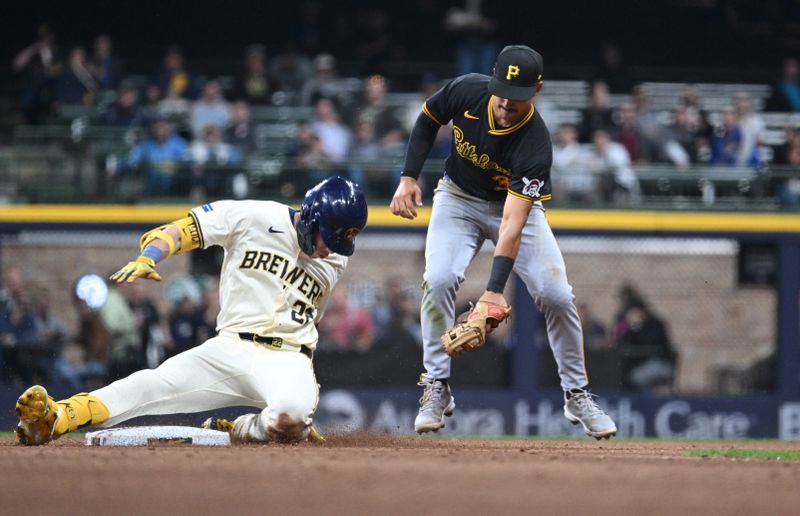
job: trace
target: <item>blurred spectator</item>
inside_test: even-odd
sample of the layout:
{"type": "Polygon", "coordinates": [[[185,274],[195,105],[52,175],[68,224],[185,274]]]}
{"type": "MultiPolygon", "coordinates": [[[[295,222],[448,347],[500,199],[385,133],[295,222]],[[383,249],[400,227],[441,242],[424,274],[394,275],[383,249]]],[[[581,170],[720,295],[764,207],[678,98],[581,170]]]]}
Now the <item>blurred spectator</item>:
{"type": "Polygon", "coordinates": [[[195,339],[194,326],[195,312],[196,308],[192,300],[189,296],[182,296],[172,307],[168,320],[172,345],[166,349],[166,358],[169,358],[194,347],[197,343],[195,339]]]}
{"type": "Polygon", "coordinates": [[[315,133],[319,136],[322,146],[322,150],[331,161],[336,164],[343,164],[347,156],[351,143],[351,133],[349,128],[341,122],[341,117],[335,105],[331,99],[322,97],[318,99],[315,105],[315,115],[311,125],[315,133]]]}
{"type": "MultiPolygon", "coordinates": [[[[156,116],[163,116],[180,123],[179,128],[186,124],[193,106],[192,101],[184,97],[175,89],[169,89],[163,97],[157,102],[156,109],[156,116]]],[[[153,93],[160,91],[156,88],[153,93]]]]}
{"type": "Polygon", "coordinates": [[[404,145],[407,136],[401,120],[392,108],[387,103],[388,86],[384,77],[379,75],[373,75],[365,79],[362,98],[354,113],[349,117],[351,127],[363,122],[374,124],[376,137],[384,147],[391,146],[404,145]]]}
{"type": "Polygon", "coordinates": [[[601,130],[596,130],[593,138],[594,144],[591,165],[594,169],[602,171],[606,174],[605,183],[601,186],[606,202],[627,200],[636,201],[640,196],[640,186],[634,170],[631,166],[630,156],[624,146],[611,140],[608,132],[601,130]]]}
{"type": "Polygon", "coordinates": [[[300,93],[304,85],[312,75],[311,63],[307,56],[294,45],[286,42],[282,51],[269,62],[269,75],[275,83],[275,90],[281,92],[278,104],[288,104],[292,105],[300,103],[300,93]]]}
{"type": "Polygon", "coordinates": [[[629,94],[633,89],[635,82],[623,58],[622,50],[616,44],[610,43],[606,43],[602,47],[598,62],[595,67],[592,82],[600,80],[607,84],[609,91],[613,94],[629,94]]]}
{"type": "Polygon", "coordinates": [[[626,314],[629,308],[635,304],[642,304],[644,299],[641,293],[632,285],[628,283],[623,283],[617,292],[617,306],[611,328],[611,336],[615,342],[619,342],[624,334],[629,330],[626,318],[626,314]]]}
{"type": "Polygon", "coordinates": [[[320,335],[319,348],[324,351],[351,352],[363,353],[369,351],[373,346],[375,335],[375,328],[369,311],[363,308],[350,305],[346,289],[340,288],[334,291],[325,311],[325,316],[318,325],[320,335]]]}
{"type": "Polygon", "coordinates": [[[76,295],[73,298],[78,315],[78,328],[75,338],[75,346],[77,350],[72,346],[68,346],[57,365],[57,369],[66,383],[81,383],[85,381],[98,384],[94,388],[105,385],[107,379],[111,336],[96,308],[90,307],[86,300],[76,295]],[[92,379],[83,376],[85,372],[91,372],[92,379]]]}
{"type": "Polygon", "coordinates": [[[702,163],[710,163],[711,159],[711,140],[714,130],[708,119],[708,113],[703,109],[698,89],[693,85],[687,85],[681,98],[679,104],[679,111],[684,110],[686,117],[686,127],[690,132],[694,134],[694,143],[693,148],[687,149],[693,162],[702,163]]]}
{"type": "Polygon", "coordinates": [[[800,66],[797,59],[793,58],[784,58],[781,79],[773,86],[771,97],[767,100],[766,110],[776,112],[800,112],[800,66]]]}
{"type": "Polygon", "coordinates": [[[220,310],[218,290],[216,281],[210,279],[203,287],[199,303],[190,295],[181,296],[174,304],[169,317],[169,326],[173,344],[168,350],[167,358],[192,348],[204,342],[216,334],[216,320],[220,310]]]}
{"type": "Polygon", "coordinates": [[[243,100],[237,100],[231,104],[231,120],[229,125],[224,134],[224,140],[232,145],[236,149],[243,158],[249,156],[255,149],[255,137],[253,128],[251,122],[250,108],[247,102],[243,100]]]}
{"type": "MultiPolygon", "coordinates": [[[[672,142],[680,146],[681,156],[685,156],[685,162],[676,163],[679,160],[673,159],[674,164],[686,165],[690,162],[696,163],[699,161],[700,149],[703,144],[704,140],[693,128],[691,124],[687,107],[682,105],[677,107],[673,115],[673,122],[667,129],[665,133],[668,142],[672,142]]],[[[668,146],[666,150],[668,155],[675,156],[674,150],[668,146]]]]}
{"type": "Polygon", "coordinates": [[[585,303],[581,303],[577,308],[583,332],[584,340],[584,346],[588,349],[604,349],[608,348],[609,344],[607,332],[604,324],[600,320],[596,318],[589,305],[585,303]]]}
{"type": "Polygon", "coordinates": [[[571,124],[564,124],[559,127],[553,150],[553,167],[559,172],[555,177],[560,184],[559,190],[565,193],[565,197],[571,201],[593,202],[598,200],[599,191],[597,177],[588,170],[592,157],[590,151],[578,142],[578,133],[576,127],[571,124]]]}
{"type": "Polygon", "coordinates": [[[236,89],[234,97],[245,101],[251,105],[267,105],[271,103],[272,85],[268,75],[266,48],[260,44],[252,44],[247,46],[244,53],[243,66],[241,71],[237,79],[236,89]]]}
{"type": "Polygon", "coordinates": [[[381,146],[375,138],[375,129],[373,125],[367,122],[362,122],[356,126],[353,144],[351,147],[347,160],[348,166],[348,177],[366,189],[371,183],[380,178],[381,173],[385,168],[382,162],[383,155],[381,146]]]}
{"type": "Polygon", "coordinates": [[[706,139],[706,145],[713,133],[713,128],[708,120],[708,113],[703,108],[699,92],[696,86],[692,85],[687,85],[680,99],[679,105],[685,107],[688,120],[689,128],[699,136],[706,139]]]}
{"type": "Polygon", "coordinates": [[[118,90],[116,102],[108,108],[103,117],[103,123],[110,126],[136,128],[143,127],[146,123],[145,114],[138,104],[139,94],[137,90],[130,86],[124,85],[118,90]]]}
{"type": "Polygon", "coordinates": [[[125,296],[113,285],[109,289],[106,301],[99,310],[100,321],[108,333],[108,366],[109,380],[114,381],[123,378],[144,367],[142,345],[135,315],[125,296]]]}
{"type": "MultiPolygon", "coordinates": [[[[405,131],[411,131],[419,115],[421,105],[440,89],[442,82],[438,75],[434,73],[426,73],[421,76],[415,96],[410,96],[406,104],[398,109],[398,118],[405,131]]],[[[539,105],[537,100],[537,110],[539,110],[539,105]]],[[[450,126],[449,130],[451,133],[452,129],[450,126]]],[[[448,154],[443,155],[446,158],[448,154]]],[[[449,146],[447,150],[449,153],[449,146]]]]}
{"type": "Polygon", "coordinates": [[[625,320],[628,328],[626,332],[617,343],[617,348],[621,356],[622,364],[623,384],[625,388],[643,391],[671,387],[674,379],[677,357],[671,343],[665,324],[642,302],[638,301],[631,304],[625,313],[625,320]]]}
{"type": "Polygon", "coordinates": [[[790,166],[795,172],[794,177],[789,177],[778,186],[778,197],[782,205],[789,207],[800,207],[800,178],[795,171],[800,170],[800,130],[792,128],[788,128],[786,132],[786,142],[776,149],[773,162],[777,165],[783,165],[790,166]]]}
{"type": "Polygon", "coordinates": [[[90,106],[94,101],[94,95],[98,88],[97,82],[92,75],[89,69],[85,51],[82,47],[75,47],[70,50],[68,65],[56,80],[55,93],[55,99],[61,105],[83,105],[90,106]]]}
{"type": "Polygon", "coordinates": [[[344,79],[339,77],[335,56],[327,53],[316,55],[312,62],[313,75],[304,85],[301,92],[301,105],[313,105],[322,96],[333,100],[344,109],[349,109],[354,100],[354,96],[360,87],[360,81],[354,78],[344,79]]]}
{"type": "Polygon", "coordinates": [[[418,319],[419,307],[410,294],[401,277],[397,276],[390,276],[385,280],[380,302],[374,307],[373,316],[379,337],[378,341],[383,346],[389,344],[386,340],[390,340],[396,344],[403,344],[416,348],[422,344],[420,324],[418,319]]]}
{"type": "Polygon", "coordinates": [[[46,342],[46,345],[54,350],[60,350],[62,346],[66,343],[69,333],[65,322],[57,313],[53,311],[50,290],[45,287],[41,287],[36,290],[33,308],[34,321],[36,338],[41,342],[46,342]]]}
{"type": "Polygon", "coordinates": [[[26,289],[22,271],[16,267],[11,267],[6,272],[4,285],[0,295],[0,350],[2,350],[3,376],[7,376],[16,383],[30,383],[32,376],[32,372],[29,367],[30,363],[28,349],[36,344],[36,330],[35,315],[26,289]]]}
{"type": "Polygon", "coordinates": [[[455,75],[463,75],[471,73],[491,74],[495,59],[499,50],[494,35],[497,28],[497,22],[482,12],[482,0],[466,0],[464,8],[452,7],[446,14],[443,25],[444,30],[451,34],[456,43],[456,54],[455,58],[456,68],[455,75]]]}
{"type": "Polygon", "coordinates": [[[634,162],[639,162],[640,149],[643,147],[642,140],[636,121],[636,111],[631,103],[625,102],[620,107],[618,111],[618,120],[617,125],[613,131],[613,139],[623,145],[627,151],[631,161],[634,162]]]}
{"type": "Polygon", "coordinates": [[[741,130],[742,136],[742,141],[737,155],[736,162],[737,166],[748,166],[755,165],[753,158],[754,155],[760,155],[759,146],[763,138],[763,134],[765,129],[765,124],[761,116],[754,112],[752,100],[746,93],[738,93],[735,98],[735,107],[738,119],[738,124],[741,130]]]}
{"type": "Polygon", "coordinates": [[[34,341],[31,347],[27,365],[31,375],[30,381],[39,383],[47,382],[52,378],[56,360],[60,355],[68,339],[68,332],[66,324],[63,320],[52,308],[49,288],[41,287],[36,290],[33,304],[34,332],[34,341]]]}
{"type": "Polygon", "coordinates": [[[27,75],[26,82],[20,102],[21,109],[27,123],[34,124],[46,123],[50,115],[55,78],[61,73],[62,64],[55,36],[48,26],[44,24],[38,28],[37,40],[16,54],[12,64],[13,71],[17,73],[23,73],[27,75]]]}
{"type": "Polygon", "coordinates": [[[162,98],[162,93],[159,86],[154,82],[148,82],[145,86],[141,106],[142,111],[147,121],[153,120],[159,115],[159,104],[162,98]]]}
{"type": "Polygon", "coordinates": [[[113,55],[113,49],[111,37],[106,34],[101,34],[96,37],[93,49],[93,54],[88,66],[100,89],[105,90],[116,89],[124,76],[124,69],[121,60],[113,55]]]}
{"type": "Polygon", "coordinates": [[[187,146],[185,141],[179,136],[173,133],[172,124],[166,119],[160,116],[151,125],[151,136],[138,144],[132,149],[128,161],[129,167],[142,170],[145,184],[145,193],[149,195],[165,195],[171,193],[172,188],[175,183],[181,162],[186,156],[187,146]]]}
{"type": "Polygon", "coordinates": [[[201,303],[195,313],[193,326],[195,343],[199,344],[216,335],[217,318],[220,312],[219,293],[217,282],[213,280],[209,280],[205,285],[202,292],[201,303]]]}
{"type": "Polygon", "coordinates": [[[225,129],[230,124],[231,116],[231,108],[228,102],[224,98],[220,84],[218,80],[212,79],[203,84],[202,95],[194,104],[191,111],[191,118],[190,125],[193,136],[197,139],[203,137],[206,126],[211,125],[217,126],[220,131],[225,129]]]}
{"type": "Polygon", "coordinates": [[[634,95],[634,103],[636,111],[636,127],[639,137],[639,146],[637,150],[637,162],[647,162],[645,163],[664,161],[662,151],[664,132],[664,127],[659,120],[657,113],[651,110],[650,94],[647,88],[640,85],[635,88],[634,95]]]}
{"type": "Polygon", "coordinates": [[[158,85],[162,95],[167,96],[173,95],[177,97],[194,100],[197,96],[198,91],[194,75],[186,68],[184,54],[178,45],[173,45],[168,48],[163,60],[161,69],[155,75],[153,82],[158,85]]]}
{"type": "Polygon", "coordinates": [[[327,176],[332,164],[330,157],[325,152],[320,137],[309,123],[301,123],[298,128],[295,145],[290,154],[295,160],[297,165],[302,169],[303,176],[292,181],[301,185],[300,191],[304,191],[305,188],[310,187],[317,182],[314,178],[323,177],[327,176]]]}
{"type": "Polygon", "coordinates": [[[165,354],[165,348],[169,347],[167,340],[168,336],[162,326],[161,316],[155,302],[148,296],[145,284],[140,282],[118,284],[120,289],[124,295],[134,317],[134,322],[140,345],[141,352],[140,361],[146,368],[155,368],[160,364],[165,354]]]}
{"type": "Polygon", "coordinates": [[[72,343],[65,346],[62,352],[57,358],[54,363],[50,382],[54,387],[66,390],[87,392],[105,386],[107,382],[106,378],[107,372],[106,367],[99,362],[87,360],[84,350],[78,344],[72,343]]]}
{"type": "Polygon", "coordinates": [[[588,106],[582,110],[582,119],[580,127],[580,141],[584,143],[590,143],[595,130],[601,129],[607,131],[612,131],[614,127],[613,112],[611,105],[611,99],[608,89],[608,85],[602,81],[597,81],[592,84],[592,88],[588,106]]]}
{"type": "Polygon", "coordinates": [[[230,168],[242,163],[242,157],[238,149],[232,145],[221,140],[220,128],[216,125],[208,124],[202,130],[202,140],[193,141],[188,150],[188,158],[192,163],[192,187],[200,187],[204,189],[201,197],[219,198],[225,196],[229,196],[232,189],[232,182],[235,171],[230,168]]]}
{"type": "MultiPolygon", "coordinates": [[[[712,153],[711,162],[716,165],[736,166],[739,162],[744,139],[741,127],[740,127],[736,111],[733,107],[727,106],[721,110],[721,124],[716,130],[711,143],[711,149],[712,153]]],[[[744,166],[757,166],[760,161],[758,148],[757,147],[752,151],[744,166]]]]}

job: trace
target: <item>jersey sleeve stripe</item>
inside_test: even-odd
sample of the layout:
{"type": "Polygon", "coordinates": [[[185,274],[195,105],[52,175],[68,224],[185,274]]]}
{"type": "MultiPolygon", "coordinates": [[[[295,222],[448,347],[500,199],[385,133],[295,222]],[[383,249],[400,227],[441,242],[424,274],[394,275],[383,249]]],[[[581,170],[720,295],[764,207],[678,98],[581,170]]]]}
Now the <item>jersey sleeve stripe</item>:
{"type": "Polygon", "coordinates": [[[205,249],[204,237],[203,236],[202,228],[197,217],[192,210],[191,212],[190,210],[189,214],[197,228],[200,242],[200,244],[199,248],[201,249],[205,249]]]}
{"type": "Polygon", "coordinates": [[[444,125],[434,116],[431,114],[427,107],[427,103],[423,103],[422,109],[423,113],[424,113],[435,122],[440,125],[444,125]]]}
{"type": "Polygon", "coordinates": [[[508,190],[508,194],[520,199],[531,202],[535,202],[533,201],[537,200],[510,190],[508,190]]]}
{"type": "Polygon", "coordinates": [[[552,196],[551,194],[546,194],[534,199],[530,197],[520,194],[511,190],[508,190],[508,194],[520,199],[522,199],[530,202],[539,201],[544,201],[551,200],[552,196]]]}

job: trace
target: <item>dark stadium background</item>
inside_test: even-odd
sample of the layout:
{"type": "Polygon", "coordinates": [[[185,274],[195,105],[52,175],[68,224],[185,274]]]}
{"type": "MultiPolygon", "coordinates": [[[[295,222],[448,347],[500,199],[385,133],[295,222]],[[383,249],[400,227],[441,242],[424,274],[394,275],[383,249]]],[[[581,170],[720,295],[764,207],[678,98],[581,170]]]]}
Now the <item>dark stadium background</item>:
{"type": "MultiPolygon", "coordinates": [[[[601,43],[612,41],[620,45],[630,66],[647,68],[649,80],[723,80],[762,81],[772,79],[784,53],[794,50],[800,38],[800,3],[783,0],[677,0],[650,1],[618,0],[611,2],[585,1],[502,1],[481,3],[483,12],[499,23],[496,40],[501,44],[525,42],[544,54],[547,76],[563,78],[578,75],[594,62],[601,43]]],[[[223,72],[233,67],[246,43],[263,42],[272,54],[287,42],[297,41],[301,2],[88,2],[37,2],[34,8],[26,2],[8,2],[4,7],[2,63],[9,63],[17,51],[34,39],[36,28],[42,21],[49,24],[64,44],[90,44],[96,33],[107,32],[114,38],[115,47],[132,73],[149,73],[169,43],[182,44],[190,62],[209,64],[207,72],[223,72]]],[[[369,2],[346,0],[321,3],[319,50],[330,51],[346,65],[352,58],[348,40],[358,36],[343,23],[374,5],[389,11],[389,31],[407,49],[407,61],[449,61],[455,41],[440,31],[442,12],[451,7],[463,7],[464,1],[411,0],[403,2],[369,2]]],[[[2,72],[8,74],[9,66],[3,65],[2,72]]]]}

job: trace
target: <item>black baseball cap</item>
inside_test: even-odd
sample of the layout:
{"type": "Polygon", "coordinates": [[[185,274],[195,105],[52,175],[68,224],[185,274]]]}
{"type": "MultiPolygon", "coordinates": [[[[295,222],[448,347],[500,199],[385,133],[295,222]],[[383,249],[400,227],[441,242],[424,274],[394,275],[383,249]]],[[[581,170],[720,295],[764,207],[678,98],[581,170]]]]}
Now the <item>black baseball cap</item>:
{"type": "Polygon", "coordinates": [[[528,100],[535,95],[536,85],[542,78],[543,60],[542,56],[530,47],[522,45],[505,46],[498,56],[494,67],[493,74],[488,86],[489,92],[495,96],[520,101],[528,100]]]}

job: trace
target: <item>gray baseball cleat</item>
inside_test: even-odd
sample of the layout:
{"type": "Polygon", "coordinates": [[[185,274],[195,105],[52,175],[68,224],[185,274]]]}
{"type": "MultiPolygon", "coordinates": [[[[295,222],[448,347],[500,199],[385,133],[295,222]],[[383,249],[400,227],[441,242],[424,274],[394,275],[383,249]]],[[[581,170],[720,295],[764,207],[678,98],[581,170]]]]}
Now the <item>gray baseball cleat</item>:
{"type": "Polygon", "coordinates": [[[596,396],[583,389],[573,389],[565,392],[564,416],[575,425],[579,423],[582,425],[586,434],[599,440],[604,438],[607,439],[617,434],[617,428],[614,422],[606,412],[600,408],[594,399],[596,396]]]}
{"type": "Polygon", "coordinates": [[[417,385],[425,387],[422,398],[420,400],[420,408],[417,416],[415,420],[415,431],[420,434],[426,432],[437,431],[445,426],[444,417],[452,415],[455,407],[454,399],[448,385],[439,380],[428,380],[421,376],[419,384],[417,385]]]}

